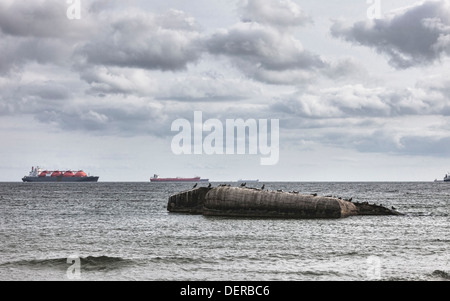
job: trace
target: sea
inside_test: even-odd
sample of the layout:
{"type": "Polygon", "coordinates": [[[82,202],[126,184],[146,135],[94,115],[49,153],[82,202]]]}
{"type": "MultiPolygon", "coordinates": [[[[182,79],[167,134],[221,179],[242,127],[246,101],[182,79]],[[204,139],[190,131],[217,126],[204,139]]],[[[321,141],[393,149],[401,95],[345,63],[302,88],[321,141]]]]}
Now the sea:
{"type": "MultiPolygon", "coordinates": [[[[308,194],[329,195],[396,208],[403,216],[354,216],[337,219],[291,219],[214,217],[167,212],[168,196],[192,188],[192,183],[112,182],[82,183],[38,183],[4,182],[0,184],[0,281],[270,281],[450,281],[450,183],[440,182],[267,182],[247,183],[251,187],[259,187],[264,183],[267,190],[297,191],[308,194]]],[[[238,182],[212,182],[213,187],[223,183],[238,186],[238,182]]]]}

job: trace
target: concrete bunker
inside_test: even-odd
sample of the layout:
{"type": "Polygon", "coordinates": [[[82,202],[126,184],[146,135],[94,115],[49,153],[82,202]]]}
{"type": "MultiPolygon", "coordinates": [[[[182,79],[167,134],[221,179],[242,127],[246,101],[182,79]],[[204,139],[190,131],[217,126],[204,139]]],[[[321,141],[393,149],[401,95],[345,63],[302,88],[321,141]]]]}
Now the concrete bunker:
{"type": "Polygon", "coordinates": [[[286,218],[342,218],[355,215],[401,215],[401,213],[379,205],[355,202],[334,197],[312,195],[289,192],[261,190],[261,189],[242,187],[232,187],[225,184],[215,188],[203,187],[196,188],[175,194],[169,197],[167,208],[169,212],[187,213],[194,214],[202,214],[208,216],[255,217],[286,218]]]}

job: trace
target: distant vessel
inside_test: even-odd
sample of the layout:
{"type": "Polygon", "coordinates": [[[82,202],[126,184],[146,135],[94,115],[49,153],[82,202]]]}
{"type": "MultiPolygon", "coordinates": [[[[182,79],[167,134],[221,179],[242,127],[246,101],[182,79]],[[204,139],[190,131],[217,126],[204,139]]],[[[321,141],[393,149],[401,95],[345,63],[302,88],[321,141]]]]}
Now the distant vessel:
{"type": "Polygon", "coordinates": [[[28,176],[24,176],[22,179],[23,182],[97,182],[99,178],[98,176],[88,176],[85,172],[81,170],[75,171],[67,170],[63,171],[55,170],[52,171],[48,170],[42,170],[40,167],[32,168],[28,176]]]}
{"type": "Polygon", "coordinates": [[[446,182],[450,182],[450,172],[449,172],[444,176],[443,180],[439,180],[435,179],[434,182],[443,182],[441,181],[446,182]]]}
{"type": "Polygon", "coordinates": [[[240,179],[236,182],[241,183],[255,183],[259,182],[259,179],[252,179],[246,180],[240,179]]]}
{"type": "Polygon", "coordinates": [[[153,182],[209,182],[209,179],[201,179],[200,177],[184,178],[180,177],[172,178],[160,178],[159,175],[155,174],[154,175],[154,176],[150,178],[150,181],[153,182]]]}

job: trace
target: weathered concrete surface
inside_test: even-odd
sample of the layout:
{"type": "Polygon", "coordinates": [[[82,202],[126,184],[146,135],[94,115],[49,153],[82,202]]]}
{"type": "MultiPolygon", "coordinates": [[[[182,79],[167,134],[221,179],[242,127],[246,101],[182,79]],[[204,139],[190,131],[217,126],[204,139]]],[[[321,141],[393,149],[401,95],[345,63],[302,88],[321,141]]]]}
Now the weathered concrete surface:
{"type": "Polygon", "coordinates": [[[170,196],[167,209],[171,212],[202,214],[210,216],[260,217],[301,218],[341,218],[354,215],[399,215],[400,213],[381,206],[372,205],[365,203],[353,203],[349,201],[333,197],[327,197],[294,193],[260,190],[261,189],[224,186],[220,186],[215,188],[210,188],[202,187],[183,192],[170,196]]]}
{"type": "Polygon", "coordinates": [[[169,197],[168,208],[167,206],[168,211],[173,212],[185,213],[198,214],[203,214],[203,208],[206,194],[213,188],[202,187],[191,189],[191,190],[181,192],[176,194],[169,197]]]}
{"type": "Polygon", "coordinates": [[[345,216],[356,214],[357,208],[351,203],[345,204],[344,201],[333,198],[273,191],[265,191],[253,189],[232,187],[219,187],[211,190],[206,195],[203,214],[208,215],[247,216],[270,217],[309,218],[339,218],[345,216]]]}

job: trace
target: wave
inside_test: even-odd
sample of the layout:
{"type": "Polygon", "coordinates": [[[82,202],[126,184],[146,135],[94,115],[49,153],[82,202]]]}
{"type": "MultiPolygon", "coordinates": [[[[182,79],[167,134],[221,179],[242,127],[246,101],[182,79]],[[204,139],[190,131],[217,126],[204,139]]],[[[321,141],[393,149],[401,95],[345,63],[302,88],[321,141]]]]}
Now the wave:
{"type": "Polygon", "coordinates": [[[121,258],[122,257],[98,256],[76,257],[71,256],[67,258],[34,259],[13,261],[0,264],[0,267],[22,267],[36,269],[44,268],[57,269],[65,270],[73,264],[79,259],[80,270],[89,271],[112,270],[135,264],[133,260],[121,258]]]}
{"type": "Polygon", "coordinates": [[[158,256],[151,259],[152,262],[170,263],[173,264],[202,264],[204,263],[209,264],[213,264],[217,263],[217,261],[212,259],[208,259],[200,257],[180,257],[172,256],[162,257],[158,256]]]}
{"type": "Polygon", "coordinates": [[[404,213],[404,216],[409,216],[413,217],[426,216],[445,217],[447,217],[449,214],[445,212],[433,212],[425,211],[422,211],[418,212],[401,212],[404,213]]]}

